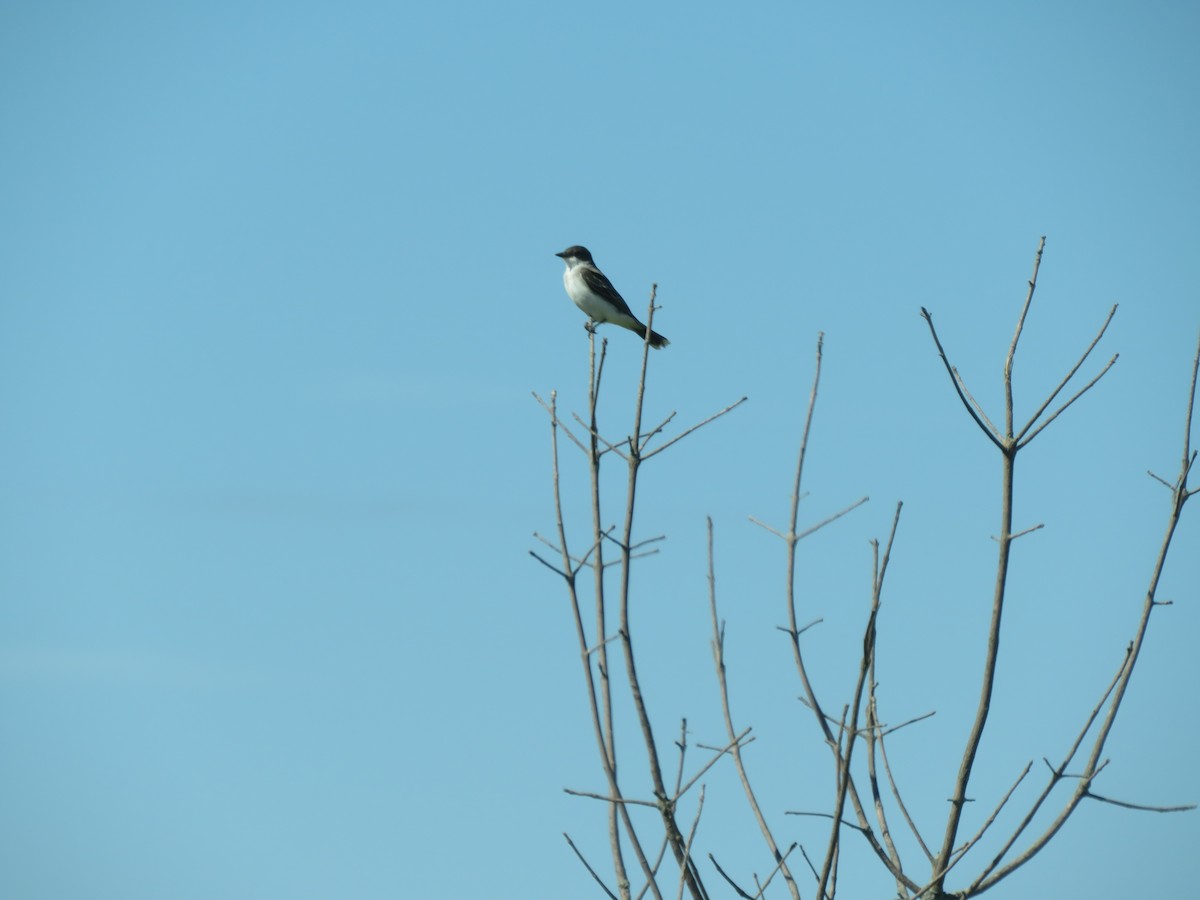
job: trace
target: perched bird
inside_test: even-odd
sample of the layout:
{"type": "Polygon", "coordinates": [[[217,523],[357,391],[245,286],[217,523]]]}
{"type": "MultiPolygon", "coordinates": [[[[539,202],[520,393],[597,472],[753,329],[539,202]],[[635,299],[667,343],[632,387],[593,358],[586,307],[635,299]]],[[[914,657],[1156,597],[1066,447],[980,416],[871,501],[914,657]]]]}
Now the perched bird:
{"type": "MultiPolygon", "coordinates": [[[[574,245],[555,255],[563,259],[566,265],[563,280],[566,291],[575,304],[590,317],[589,330],[597,324],[609,322],[634,332],[645,340],[647,328],[632,312],[627,304],[608,279],[595,265],[591,254],[584,246],[574,245]]],[[[651,330],[649,341],[650,346],[657,349],[669,345],[669,340],[660,334],[651,330]]]]}

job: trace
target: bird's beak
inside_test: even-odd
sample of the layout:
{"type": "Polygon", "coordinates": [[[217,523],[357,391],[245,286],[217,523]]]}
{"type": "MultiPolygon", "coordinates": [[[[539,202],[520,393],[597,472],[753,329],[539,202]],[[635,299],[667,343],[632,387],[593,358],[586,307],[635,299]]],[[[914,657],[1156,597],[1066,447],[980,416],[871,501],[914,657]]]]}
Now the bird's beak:
{"type": "Polygon", "coordinates": [[[565,251],[561,252],[560,252],[553,254],[557,257],[561,258],[565,258],[565,251]]]}

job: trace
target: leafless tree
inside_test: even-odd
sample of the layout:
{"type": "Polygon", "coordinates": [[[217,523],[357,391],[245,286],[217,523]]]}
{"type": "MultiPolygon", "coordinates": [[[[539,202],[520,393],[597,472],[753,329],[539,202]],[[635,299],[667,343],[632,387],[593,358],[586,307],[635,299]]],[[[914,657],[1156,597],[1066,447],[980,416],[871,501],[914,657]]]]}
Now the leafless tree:
{"type": "MultiPolygon", "coordinates": [[[[634,519],[641,466],[692,433],[743,404],[745,396],[668,440],[665,435],[674,414],[647,430],[642,423],[649,347],[644,345],[630,436],[614,441],[602,436],[597,418],[607,344],[590,335],[587,415],[563,421],[554,391],[548,401],[534,394],[550,418],[555,532],[551,537],[536,536],[553,554],[530,553],[563,580],[574,621],[587,704],[606,787],[605,792],[567,791],[604,804],[613,879],[603,877],[568,835],[566,840],[606,897],[710,897],[694,845],[704,805],[704,775],[728,756],[774,865],[772,870],[747,885],[710,853],[709,882],[714,875],[741,898],[763,898],[774,883],[790,897],[835,898],[843,835],[857,834],[895,885],[895,896],[912,900],[964,900],[989,890],[1041,852],[1085,799],[1161,813],[1195,808],[1146,806],[1099,795],[1093,788],[1105,766],[1104,749],[1130,683],[1154,609],[1166,604],[1155,597],[1185,502],[1199,490],[1188,485],[1197,454],[1190,444],[1200,345],[1193,360],[1179,471],[1170,479],[1152,476],[1169,491],[1166,531],[1153,565],[1136,628],[1109,681],[1057,762],[1046,761],[1044,782],[992,857],[965,874],[960,863],[991,828],[1034,767],[1030,761],[973,834],[963,833],[963,813],[987,723],[995,684],[1012,543],[1042,526],[1013,531],[1013,502],[1017,455],[1110,371],[1115,355],[1066,399],[1059,401],[1104,335],[1116,311],[1115,305],[1075,364],[1023,424],[1018,424],[1013,397],[1013,372],[1020,340],[1033,302],[1044,245],[1042,237],[1003,371],[1003,426],[995,425],[949,360],[927,309],[920,310],[961,406],[1001,457],[1001,516],[994,590],[976,712],[967,732],[941,834],[921,832],[905,802],[887,757],[888,736],[933,714],[890,725],[880,712],[876,688],[877,624],[889,562],[903,507],[897,503],[887,541],[875,542],[870,601],[857,672],[847,701],[835,713],[815,692],[801,638],[815,622],[802,624],[798,613],[797,544],[866,502],[865,496],[813,525],[799,523],[806,459],[820,384],[824,337],[818,337],[813,378],[792,487],[789,521],[781,528],[750,518],[783,542],[786,558],[786,636],[803,699],[830,754],[835,799],[830,810],[795,812],[829,818],[829,835],[818,852],[781,844],[755,792],[744,752],[752,731],[735,723],[724,651],[725,627],[717,606],[712,520],[708,521],[709,601],[713,654],[725,735],[689,774],[686,719],[681,728],[673,774],[668,777],[638,674],[630,616],[630,572],[633,561],[655,550],[656,538],[634,542],[634,519]],[[559,476],[561,433],[581,452],[590,475],[591,524],[582,548],[569,543],[559,476]],[[627,691],[645,755],[651,796],[628,796],[618,775],[615,690],[627,691]],[[628,471],[620,526],[605,527],[600,474],[609,457],[622,461],[628,471]],[[901,821],[926,859],[918,866],[902,860],[892,831],[901,821]],[[1039,817],[1056,787],[1065,782],[1074,785],[1054,815],[1039,817]],[[640,806],[655,811],[653,828],[631,811],[640,806]],[[624,665],[624,679],[614,682],[609,661],[624,665]],[[797,875],[796,849],[807,870],[803,887],[797,875]],[[691,795],[690,820],[684,820],[680,802],[691,795]],[[952,874],[962,887],[950,891],[946,881],[952,874]],[[616,566],[615,588],[605,573],[616,566]]],[[[655,312],[655,287],[648,302],[647,334],[655,312]]]]}

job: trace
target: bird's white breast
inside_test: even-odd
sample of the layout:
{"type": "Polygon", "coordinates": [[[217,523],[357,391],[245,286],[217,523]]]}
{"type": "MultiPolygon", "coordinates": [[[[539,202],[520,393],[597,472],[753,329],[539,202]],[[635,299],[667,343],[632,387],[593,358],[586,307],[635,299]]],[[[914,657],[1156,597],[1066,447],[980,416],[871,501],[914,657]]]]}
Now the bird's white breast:
{"type": "Polygon", "coordinates": [[[582,268],[579,264],[568,267],[563,273],[563,282],[566,291],[574,303],[593,320],[597,322],[603,322],[608,321],[609,315],[612,311],[611,306],[591,291],[584,280],[582,274],[582,268]]]}

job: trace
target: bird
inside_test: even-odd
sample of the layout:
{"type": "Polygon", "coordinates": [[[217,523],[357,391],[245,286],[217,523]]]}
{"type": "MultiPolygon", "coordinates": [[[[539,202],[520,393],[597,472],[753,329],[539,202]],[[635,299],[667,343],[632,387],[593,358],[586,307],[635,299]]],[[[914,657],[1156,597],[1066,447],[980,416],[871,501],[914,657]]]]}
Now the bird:
{"type": "MultiPolygon", "coordinates": [[[[573,245],[555,255],[563,259],[566,266],[563,277],[564,286],[570,298],[591,320],[584,325],[590,332],[597,324],[609,322],[634,332],[645,341],[647,328],[633,313],[607,277],[598,269],[589,250],[581,245],[573,245]]],[[[656,349],[668,346],[669,340],[651,329],[648,344],[656,349]]]]}

